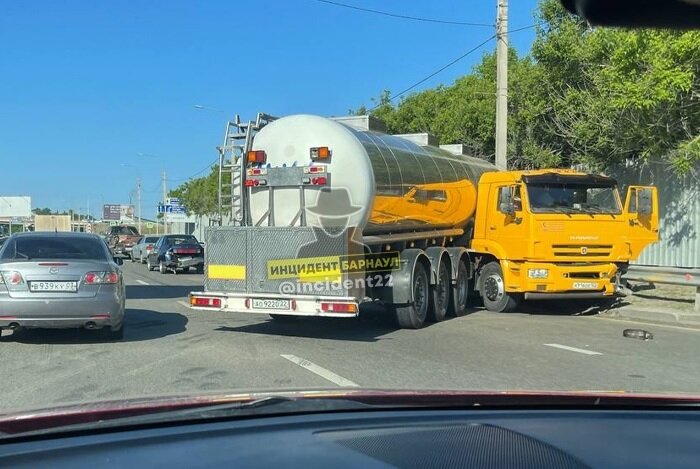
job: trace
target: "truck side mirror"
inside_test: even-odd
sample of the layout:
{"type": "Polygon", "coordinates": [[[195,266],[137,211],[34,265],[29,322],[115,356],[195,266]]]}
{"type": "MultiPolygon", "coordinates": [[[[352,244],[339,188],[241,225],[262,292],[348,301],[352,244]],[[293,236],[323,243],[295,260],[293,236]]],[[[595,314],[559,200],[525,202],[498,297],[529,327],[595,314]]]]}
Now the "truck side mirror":
{"type": "Polygon", "coordinates": [[[501,202],[500,206],[499,208],[501,212],[506,214],[511,215],[515,214],[515,207],[513,203],[511,202],[501,202]]]}
{"type": "Polygon", "coordinates": [[[649,188],[642,188],[637,191],[637,210],[640,215],[649,215],[653,212],[652,192],[649,188]]]}

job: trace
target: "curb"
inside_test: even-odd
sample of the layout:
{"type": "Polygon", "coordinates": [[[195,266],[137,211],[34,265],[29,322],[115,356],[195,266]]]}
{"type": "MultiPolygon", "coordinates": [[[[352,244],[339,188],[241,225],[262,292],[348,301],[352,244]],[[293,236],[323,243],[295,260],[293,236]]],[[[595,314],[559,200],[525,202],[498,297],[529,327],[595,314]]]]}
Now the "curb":
{"type": "Polygon", "coordinates": [[[625,307],[617,309],[612,309],[600,314],[600,317],[631,320],[656,324],[667,324],[700,329],[700,314],[696,313],[677,312],[666,310],[650,309],[635,307],[625,307]]]}

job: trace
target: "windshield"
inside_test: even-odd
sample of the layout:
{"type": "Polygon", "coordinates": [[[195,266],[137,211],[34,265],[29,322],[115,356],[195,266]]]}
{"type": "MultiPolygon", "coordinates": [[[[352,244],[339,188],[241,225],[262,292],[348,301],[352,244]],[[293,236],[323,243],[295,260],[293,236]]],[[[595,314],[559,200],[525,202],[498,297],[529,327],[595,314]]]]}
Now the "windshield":
{"type": "Polygon", "coordinates": [[[1,2],[0,31],[0,413],[102,401],[267,391],[370,389],[402,391],[559,392],[700,393],[700,335],[697,292],[700,276],[700,31],[602,28],[566,12],[559,0],[481,1],[282,0],[272,1],[72,1],[28,0],[1,2]],[[497,28],[496,6],[509,2],[507,29],[497,28]]]}
{"type": "Polygon", "coordinates": [[[620,214],[621,209],[616,187],[609,185],[601,185],[597,186],[574,184],[540,184],[528,183],[527,187],[528,199],[531,211],[535,213],[568,213],[572,212],[595,213],[620,214]]]}

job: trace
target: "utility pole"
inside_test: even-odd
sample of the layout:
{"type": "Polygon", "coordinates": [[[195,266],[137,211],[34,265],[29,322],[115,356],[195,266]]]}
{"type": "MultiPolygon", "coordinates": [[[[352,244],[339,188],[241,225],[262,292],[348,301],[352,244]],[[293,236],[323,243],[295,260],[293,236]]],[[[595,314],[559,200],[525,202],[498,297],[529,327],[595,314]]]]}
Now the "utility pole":
{"type": "Polygon", "coordinates": [[[139,176],[137,179],[137,199],[138,221],[138,230],[139,234],[142,234],[142,219],[141,196],[141,179],[139,176]]]}
{"type": "Polygon", "coordinates": [[[496,132],[495,139],[495,164],[497,168],[503,170],[507,169],[507,139],[508,83],[508,41],[507,32],[508,10],[507,0],[497,0],[497,31],[496,35],[497,43],[497,84],[496,132]]]}
{"type": "MultiPolygon", "coordinates": [[[[162,202],[164,207],[165,207],[167,195],[166,178],[166,174],[164,170],[162,172],[162,202]]],[[[163,221],[164,227],[163,234],[167,234],[168,229],[167,224],[167,211],[163,211],[163,221]]]]}

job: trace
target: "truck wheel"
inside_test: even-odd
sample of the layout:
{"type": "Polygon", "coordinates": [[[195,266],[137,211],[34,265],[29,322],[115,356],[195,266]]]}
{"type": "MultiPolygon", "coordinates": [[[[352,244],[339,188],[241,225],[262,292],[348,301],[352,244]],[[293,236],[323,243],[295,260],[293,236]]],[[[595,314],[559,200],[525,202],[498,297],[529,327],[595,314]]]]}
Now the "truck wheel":
{"type": "Polygon", "coordinates": [[[481,293],[485,308],[490,311],[497,312],[507,312],[515,310],[522,301],[522,295],[515,293],[506,293],[502,270],[498,262],[491,262],[481,269],[481,293]]]}
{"type": "Polygon", "coordinates": [[[428,316],[431,321],[439,322],[446,318],[450,297],[450,290],[451,284],[449,271],[445,262],[441,262],[437,277],[436,284],[430,287],[430,298],[428,312],[428,316]]]}
{"type": "Polygon", "coordinates": [[[423,264],[417,261],[412,275],[413,303],[409,305],[395,307],[395,313],[398,324],[401,328],[414,329],[420,328],[424,325],[427,315],[429,300],[429,284],[427,272],[423,264]]]}
{"type": "Polygon", "coordinates": [[[447,312],[449,316],[459,317],[466,314],[469,295],[469,283],[467,266],[462,258],[459,262],[457,270],[457,278],[454,286],[450,290],[450,300],[447,312]]]}

